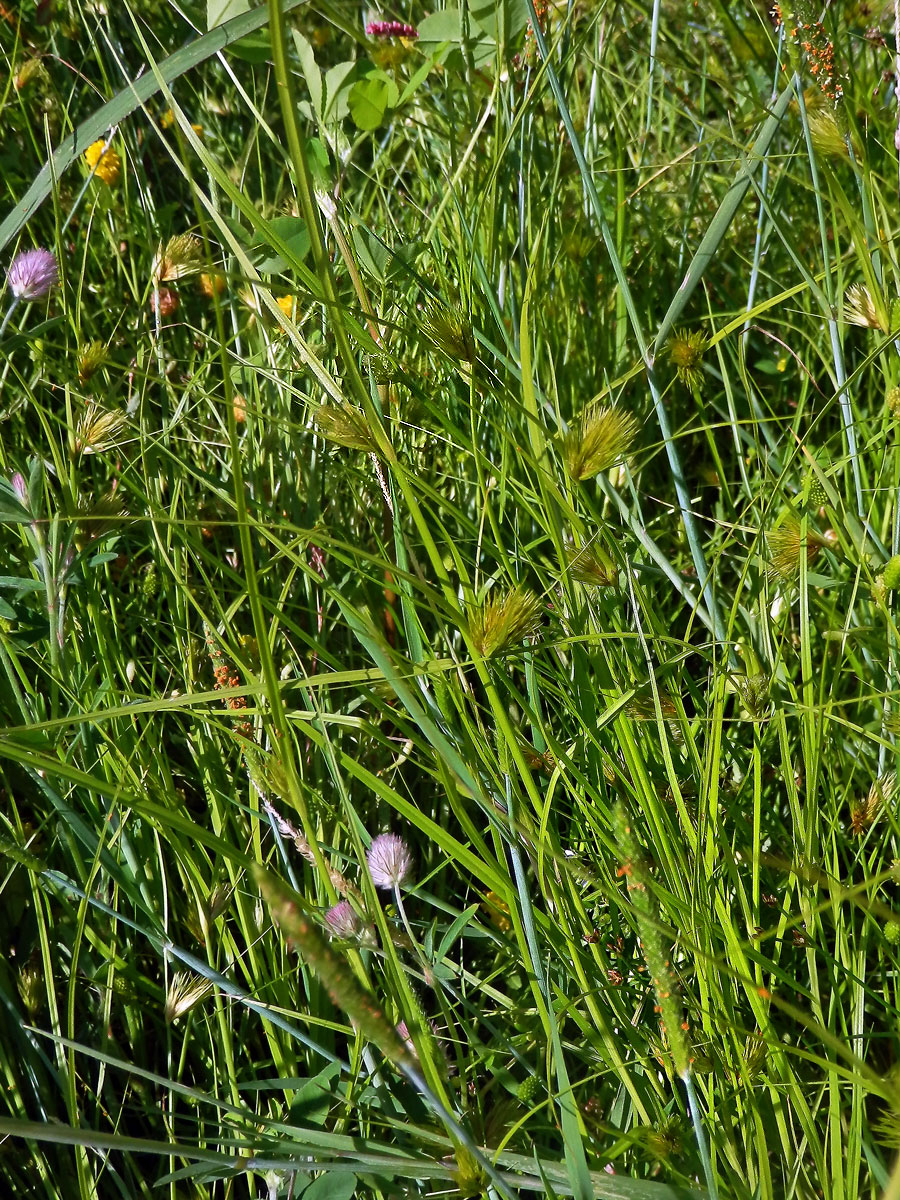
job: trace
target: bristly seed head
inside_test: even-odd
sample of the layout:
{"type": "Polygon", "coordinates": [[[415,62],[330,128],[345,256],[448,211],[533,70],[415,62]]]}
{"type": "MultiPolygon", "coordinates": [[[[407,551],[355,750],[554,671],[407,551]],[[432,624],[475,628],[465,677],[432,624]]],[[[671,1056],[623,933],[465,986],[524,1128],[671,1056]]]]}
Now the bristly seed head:
{"type": "Polygon", "coordinates": [[[178,972],[173,976],[167,993],[165,1007],[165,1022],[170,1025],[176,1020],[185,1015],[212,991],[212,985],[209,981],[198,976],[194,976],[187,972],[178,972]]]}
{"type": "Polygon", "coordinates": [[[685,387],[696,395],[700,392],[703,383],[702,362],[708,341],[706,335],[700,331],[681,328],[673,332],[667,347],[670,361],[675,368],[678,378],[685,387]]]}
{"type": "Polygon", "coordinates": [[[337,405],[325,403],[320,405],[313,414],[313,419],[318,430],[325,439],[345,448],[363,450],[369,453],[376,453],[377,445],[364,412],[345,404],[337,405]]]}
{"type": "Polygon", "coordinates": [[[584,413],[575,428],[566,436],[563,449],[566,468],[571,478],[577,482],[589,479],[619,464],[629,453],[638,431],[638,423],[633,416],[614,406],[597,407],[592,405],[584,413]]]}
{"type": "Polygon", "coordinates": [[[384,833],[373,839],[367,854],[367,863],[372,880],[377,888],[388,890],[398,888],[406,883],[412,875],[413,861],[411,853],[405,841],[398,834],[384,833]]]}
{"type": "Polygon", "coordinates": [[[897,775],[894,770],[880,776],[873,782],[865,799],[851,807],[850,824],[853,835],[858,837],[863,835],[868,828],[872,826],[879,817],[885,807],[892,804],[897,788],[897,775]]]}
{"type": "Polygon", "coordinates": [[[98,339],[87,344],[79,351],[77,359],[78,377],[82,384],[86,384],[107,361],[108,353],[106,345],[98,339]]]}
{"type": "Polygon", "coordinates": [[[154,258],[151,271],[151,277],[154,284],[173,281],[199,272],[203,264],[202,245],[199,239],[191,234],[180,234],[169,238],[165,244],[161,243],[154,258]]]}
{"type": "Polygon", "coordinates": [[[421,328],[437,347],[449,356],[463,362],[473,363],[477,357],[476,345],[470,319],[461,307],[449,307],[439,304],[434,304],[429,309],[421,328]]]}
{"type": "Polygon", "coordinates": [[[862,327],[876,329],[884,333],[889,333],[889,322],[886,316],[880,312],[869,288],[863,284],[857,283],[850,286],[845,293],[843,311],[843,317],[846,322],[862,327]]]}
{"type": "Polygon", "coordinates": [[[520,587],[498,595],[493,595],[486,604],[470,613],[468,623],[470,637],[481,656],[488,658],[508,647],[535,635],[539,629],[542,604],[538,596],[529,590],[520,587]]]}
{"type": "Polygon", "coordinates": [[[127,414],[121,410],[105,410],[98,405],[90,403],[79,418],[75,433],[74,446],[76,452],[88,454],[100,452],[116,445],[119,435],[128,422],[127,414]]]}
{"type": "Polygon", "coordinates": [[[611,588],[617,587],[619,570],[615,562],[600,546],[590,544],[580,548],[573,546],[567,547],[568,568],[573,578],[588,586],[611,588]]]}
{"type": "MultiPolygon", "coordinates": [[[[770,561],[767,573],[771,579],[789,579],[799,573],[801,557],[804,547],[801,522],[794,513],[789,513],[778,527],[767,534],[767,539],[770,561]]],[[[825,539],[812,529],[807,527],[805,547],[806,557],[808,566],[813,563],[823,546],[827,544],[825,539]]]]}

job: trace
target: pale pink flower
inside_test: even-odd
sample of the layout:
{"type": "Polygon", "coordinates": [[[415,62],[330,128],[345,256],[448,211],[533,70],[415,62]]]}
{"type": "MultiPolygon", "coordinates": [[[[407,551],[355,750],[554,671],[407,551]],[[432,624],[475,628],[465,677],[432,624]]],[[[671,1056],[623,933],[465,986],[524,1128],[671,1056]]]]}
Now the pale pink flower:
{"type": "Polygon", "coordinates": [[[367,855],[368,868],[373,882],[377,888],[389,890],[402,885],[409,879],[413,868],[413,860],[409,848],[400,836],[392,833],[386,833],[377,836],[372,842],[367,855]]]}
{"type": "Polygon", "coordinates": [[[330,933],[342,939],[351,939],[359,935],[361,927],[361,921],[351,904],[346,899],[340,901],[326,912],[324,919],[330,933]]]}
{"type": "Polygon", "coordinates": [[[32,301],[46,296],[52,287],[59,282],[59,274],[55,256],[48,250],[39,248],[21,252],[13,258],[7,273],[7,282],[14,297],[18,300],[32,301]]]}

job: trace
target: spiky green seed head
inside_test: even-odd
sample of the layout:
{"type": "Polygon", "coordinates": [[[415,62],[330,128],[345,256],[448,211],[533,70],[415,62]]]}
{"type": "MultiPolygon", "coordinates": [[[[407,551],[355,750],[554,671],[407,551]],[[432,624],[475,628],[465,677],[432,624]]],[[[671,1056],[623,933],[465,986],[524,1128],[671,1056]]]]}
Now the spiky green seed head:
{"type": "Polygon", "coordinates": [[[884,936],[886,941],[893,946],[900,944],[900,920],[895,919],[891,919],[884,925],[884,936]]]}
{"type": "Polygon", "coordinates": [[[461,307],[446,307],[440,304],[436,304],[430,307],[421,328],[437,347],[449,357],[463,362],[474,363],[477,356],[476,345],[471,321],[461,307]]]}
{"type": "Polygon", "coordinates": [[[629,454],[638,432],[638,421],[630,414],[614,406],[602,406],[590,405],[578,423],[565,438],[563,450],[566,468],[571,478],[577,482],[582,482],[610,469],[622,462],[629,454]]]}
{"type": "Polygon", "coordinates": [[[667,347],[670,362],[675,369],[678,379],[687,389],[696,395],[701,390],[703,382],[702,361],[708,342],[707,336],[700,331],[693,331],[682,328],[672,334],[667,347]]]}
{"type": "Polygon", "coordinates": [[[364,413],[348,405],[335,405],[326,403],[319,406],[316,410],[313,418],[317,428],[325,439],[345,448],[361,450],[371,453],[376,451],[376,442],[364,413]]]}
{"type": "Polygon", "coordinates": [[[489,658],[507,648],[535,635],[539,629],[542,605],[539,597],[528,589],[516,588],[499,595],[494,595],[481,607],[470,612],[468,623],[470,636],[481,657],[489,658]]]}

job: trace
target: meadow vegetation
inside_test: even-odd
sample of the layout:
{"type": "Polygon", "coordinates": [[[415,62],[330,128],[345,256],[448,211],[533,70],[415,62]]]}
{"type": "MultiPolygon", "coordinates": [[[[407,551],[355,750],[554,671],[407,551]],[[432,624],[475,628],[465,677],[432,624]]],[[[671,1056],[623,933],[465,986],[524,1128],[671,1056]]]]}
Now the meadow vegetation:
{"type": "Polygon", "coordinates": [[[377,11],[350,1],[40,0],[0,8],[6,80],[0,96],[0,306],[0,1192],[43,1200],[546,1195],[617,1200],[900,1198],[900,801],[896,765],[900,720],[900,167],[900,15],[893,5],[640,0],[475,0],[377,11]]]}

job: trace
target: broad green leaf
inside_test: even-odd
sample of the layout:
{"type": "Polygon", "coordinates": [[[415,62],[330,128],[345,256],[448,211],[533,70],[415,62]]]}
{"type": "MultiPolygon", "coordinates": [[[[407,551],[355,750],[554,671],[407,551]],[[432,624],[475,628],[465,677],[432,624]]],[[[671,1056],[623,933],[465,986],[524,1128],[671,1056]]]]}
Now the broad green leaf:
{"type": "Polygon", "coordinates": [[[351,87],[358,75],[358,63],[354,60],[339,63],[326,72],[324,83],[324,97],[322,104],[325,123],[333,123],[341,120],[348,115],[347,97],[351,87]]]}
{"type": "Polygon", "coordinates": [[[357,81],[350,90],[348,97],[349,112],[355,124],[361,131],[369,132],[378,128],[383,122],[390,105],[390,85],[384,80],[374,76],[357,81]]]}
{"type": "MultiPolygon", "coordinates": [[[[298,261],[304,259],[310,249],[310,240],[306,225],[302,218],[289,216],[274,219],[271,223],[271,228],[283,242],[298,261]]],[[[260,235],[250,245],[250,257],[261,274],[275,274],[285,271],[289,264],[287,259],[281,254],[270,251],[268,241],[260,235]]]]}
{"type": "Polygon", "coordinates": [[[462,38],[461,27],[461,14],[459,8],[448,8],[431,14],[418,25],[419,38],[418,43],[420,47],[424,48],[449,42],[454,43],[460,43],[462,38]]]}
{"type": "Polygon", "coordinates": [[[207,0],[207,29],[210,30],[234,18],[242,15],[250,10],[249,0],[207,0]]]}
{"type": "Polygon", "coordinates": [[[305,1190],[303,1194],[309,1200],[351,1200],[356,1190],[357,1183],[355,1175],[332,1171],[327,1171],[314,1180],[305,1190]]]}
{"type": "Polygon", "coordinates": [[[292,34],[314,110],[318,119],[322,119],[322,108],[323,86],[322,75],[316,64],[314,53],[310,42],[299,30],[293,29],[292,34]]]}

